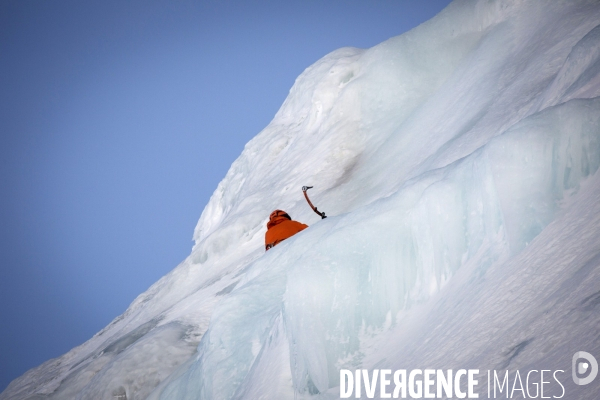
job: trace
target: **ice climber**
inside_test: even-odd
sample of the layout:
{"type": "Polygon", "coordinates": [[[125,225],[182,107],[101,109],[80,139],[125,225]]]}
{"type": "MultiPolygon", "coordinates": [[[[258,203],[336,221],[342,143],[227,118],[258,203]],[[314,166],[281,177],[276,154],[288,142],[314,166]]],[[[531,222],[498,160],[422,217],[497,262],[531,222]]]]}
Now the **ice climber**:
{"type": "Polygon", "coordinates": [[[282,241],[307,228],[307,225],[291,219],[291,218],[285,211],[279,210],[275,210],[270,214],[270,218],[267,224],[267,231],[265,235],[265,249],[266,251],[273,247],[282,241]]]}

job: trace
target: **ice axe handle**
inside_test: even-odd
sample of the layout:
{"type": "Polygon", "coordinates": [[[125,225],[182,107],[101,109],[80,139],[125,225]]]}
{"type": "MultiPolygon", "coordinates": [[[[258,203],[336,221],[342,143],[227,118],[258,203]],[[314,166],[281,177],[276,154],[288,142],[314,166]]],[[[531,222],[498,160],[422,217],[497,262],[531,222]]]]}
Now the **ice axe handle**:
{"type": "Polygon", "coordinates": [[[307,192],[308,189],[312,188],[312,186],[304,186],[303,185],[302,190],[307,201],[312,210],[323,219],[327,218],[326,217],[325,212],[319,212],[318,210],[312,203],[308,197],[307,192]]]}

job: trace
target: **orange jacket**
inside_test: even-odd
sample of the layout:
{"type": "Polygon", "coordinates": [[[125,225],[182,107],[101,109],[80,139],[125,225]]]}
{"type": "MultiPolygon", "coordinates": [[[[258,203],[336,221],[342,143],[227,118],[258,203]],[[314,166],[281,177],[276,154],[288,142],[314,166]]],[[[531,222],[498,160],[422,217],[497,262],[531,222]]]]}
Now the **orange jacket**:
{"type": "Polygon", "coordinates": [[[281,210],[276,210],[270,215],[270,219],[267,225],[267,231],[265,235],[265,250],[267,250],[284,240],[307,228],[308,226],[302,223],[292,220],[286,212],[281,210]]]}

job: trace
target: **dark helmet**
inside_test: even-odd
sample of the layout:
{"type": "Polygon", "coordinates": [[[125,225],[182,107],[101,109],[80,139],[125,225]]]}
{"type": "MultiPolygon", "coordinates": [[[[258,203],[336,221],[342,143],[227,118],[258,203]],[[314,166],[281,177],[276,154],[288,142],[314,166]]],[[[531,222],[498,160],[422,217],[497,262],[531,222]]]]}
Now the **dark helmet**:
{"type": "Polygon", "coordinates": [[[291,218],[285,211],[281,210],[274,210],[270,215],[269,219],[272,220],[273,220],[278,217],[283,217],[289,219],[287,220],[291,220],[291,218]]]}

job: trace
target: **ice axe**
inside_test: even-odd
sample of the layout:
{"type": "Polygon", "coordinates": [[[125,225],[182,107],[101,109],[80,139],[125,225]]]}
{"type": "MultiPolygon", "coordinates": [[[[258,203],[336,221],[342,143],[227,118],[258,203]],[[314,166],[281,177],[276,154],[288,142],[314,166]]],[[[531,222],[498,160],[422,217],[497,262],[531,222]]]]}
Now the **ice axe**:
{"type": "Polygon", "coordinates": [[[307,194],[308,189],[314,188],[311,186],[304,186],[303,185],[302,190],[307,201],[312,210],[317,214],[323,219],[327,218],[326,217],[325,212],[322,212],[318,211],[317,207],[314,206],[310,200],[307,194]]]}

